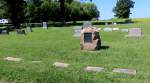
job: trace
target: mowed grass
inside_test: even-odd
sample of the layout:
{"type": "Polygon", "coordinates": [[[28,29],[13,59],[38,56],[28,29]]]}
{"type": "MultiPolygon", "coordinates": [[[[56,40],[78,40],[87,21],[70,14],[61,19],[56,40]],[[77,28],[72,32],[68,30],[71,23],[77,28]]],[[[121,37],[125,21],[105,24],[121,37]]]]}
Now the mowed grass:
{"type": "MultiPolygon", "coordinates": [[[[108,32],[100,31],[101,38],[102,42],[102,46],[109,46],[109,49],[102,49],[98,51],[93,52],[83,51],[80,50],[80,42],[79,38],[73,37],[74,32],[73,27],[75,26],[69,27],[51,27],[47,30],[40,28],[34,28],[32,33],[28,33],[26,36],[18,35],[14,32],[10,33],[10,35],[0,35],[0,80],[4,80],[10,83],[149,83],[150,81],[150,51],[149,53],[150,47],[150,24],[147,22],[141,23],[137,23],[116,25],[120,28],[132,28],[137,27],[142,28],[142,31],[145,37],[137,38],[125,38],[126,33],[119,31],[108,32]],[[112,70],[114,68],[124,68],[133,69],[137,70],[137,74],[133,75],[113,73],[112,70]],[[86,66],[94,66],[105,67],[104,72],[95,73],[93,72],[88,72],[84,71],[86,66]],[[54,67],[53,63],[57,61],[71,64],[68,68],[63,69],[54,67]],[[24,60],[20,62],[4,61],[4,57],[14,57],[21,58],[24,60]],[[32,63],[32,61],[43,61],[40,63],[32,63]]],[[[100,28],[105,26],[96,26],[100,28]]]]}

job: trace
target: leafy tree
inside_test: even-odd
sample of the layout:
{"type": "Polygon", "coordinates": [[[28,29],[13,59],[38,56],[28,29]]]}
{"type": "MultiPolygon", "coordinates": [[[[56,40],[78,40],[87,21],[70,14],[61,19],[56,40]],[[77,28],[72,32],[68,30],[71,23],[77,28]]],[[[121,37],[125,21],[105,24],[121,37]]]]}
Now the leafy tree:
{"type": "Polygon", "coordinates": [[[130,8],[133,8],[134,7],[134,3],[136,3],[131,0],[118,0],[116,4],[116,7],[114,7],[113,12],[114,12],[116,17],[121,18],[129,18],[129,17],[131,13],[130,8]]]}
{"type": "Polygon", "coordinates": [[[92,20],[90,19],[95,18],[99,17],[99,12],[95,4],[91,3],[84,3],[81,5],[82,9],[82,16],[81,14],[82,20],[92,20]]]}
{"type": "Polygon", "coordinates": [[[3,0],[5,1],[7,6],[7,11],[6,9],[8,16],[7,17],[11,20],[12,24],[16,27],[15,28],[19,29],[20,28],[20,24],[25,21],[23,20],[25,19],[24,16],[24,4],[25,4],[24,0],[3,0]]]}
{"type": "Polygon", "coordinates": [[[2,0],[0,0],[0,18],[6,18],[6,11],[7,7],[6,6],[6,2],[2,0]]]}

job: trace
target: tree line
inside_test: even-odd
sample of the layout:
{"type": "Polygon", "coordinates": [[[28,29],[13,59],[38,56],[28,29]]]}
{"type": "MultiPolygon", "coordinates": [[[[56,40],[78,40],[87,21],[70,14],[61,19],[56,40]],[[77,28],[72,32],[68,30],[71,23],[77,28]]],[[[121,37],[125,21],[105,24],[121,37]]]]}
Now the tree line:
{"type": "MultiPolygon", "coordinates": [[[[59,22],[73,21],[73,22],[85,20],[90,20],[93,18],[98,18],[100,13],[97,8],[95,4],[91,3],[82,3],[78,0],[0,0],[0,17],[3,18],[7,18],[11,19],[12,24],[18,28],[20,27],[20,23],[29,22],[46,22],[50,21],[59,22]]],[[[130,8],[134,8],[134,2],[131,0],[117,0],[116,6],[114,7],[113,12],[114,12],[116,17],[121,18],[129,18],[130,13],[131,15],[130,8]]],[[[89,0],[91,1],[93,0],[89,0]]]]}

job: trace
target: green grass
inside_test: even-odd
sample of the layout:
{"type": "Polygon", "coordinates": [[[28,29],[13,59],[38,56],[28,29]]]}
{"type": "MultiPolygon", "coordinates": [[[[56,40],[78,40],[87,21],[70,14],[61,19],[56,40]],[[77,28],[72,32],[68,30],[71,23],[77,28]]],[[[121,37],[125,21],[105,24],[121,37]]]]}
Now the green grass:
{"type": "MultiPolygon", "coordinates": [[[[109,49],[103,49],[99,51],[94,52],[82,51],[80,49],[79,38],[73,37],[73,27],[67,27],[61,28],[51,27],[47,30],[40,28],[33,28],[34,32],[30,33],[26,36],[18,35],[14,32],[10,33],[10,35],[0,35],[0,80],[4,80],[10,83],[150,83],[150,57],[149,53],[150,45],[150,27],[149,29],[150,24],[147,22],[142,23],[138,22],[133,24],[124,24],[116,25],[120,28],[126,28],[141,27],[143,31],[144,37],[142,38],[127,38],[123,37],[128,33],[123,33],[119,31],[107,32],[100,31],[101,38],[103,46],[109,46],[109,49]],[[112,73],[112,68],[126,68],[133,69],[137,70],[137,74],[135,76],[124,74],[112,73]],[[98,73],[89,72],[85,72],[84,69],[88,65],[104,67],[106,71],[98,73]],[[62,69],[56,68],[52,65],[56,61],[64,62],[70,64],[69,68],[62,69]],[[14,57],[18,57],[24,59],[23,61],[19,62],[12,62],[3,60],[3,58],[9,56],[14,57]],[[40,63],[32,63],[32,61],[43,61],[40,63]]],[[[103,26],[96,26],[99,27],[105,27],[103,26]]]]}

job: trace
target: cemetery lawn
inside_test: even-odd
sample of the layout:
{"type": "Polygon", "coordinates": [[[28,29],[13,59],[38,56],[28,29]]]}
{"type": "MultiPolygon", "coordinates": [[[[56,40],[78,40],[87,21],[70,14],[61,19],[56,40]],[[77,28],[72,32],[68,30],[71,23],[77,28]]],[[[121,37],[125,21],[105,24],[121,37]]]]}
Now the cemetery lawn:
{"type": "MultiPolygon", "coordinates": [[[[72,37],[74,33],[73,26],[67,27],[51,27],[47,30],[40,28],[34,28],[32,33],[28,33],[26,36],[22,35],[17,35],[16,32],[11,32],[10,35],[0,35],[0,82],[5,81],[9,83],[149,83],[150,81],[150,22],[139,22],[131,24],[122,24],[116,25],[120,28],[133,28],[138,27],[142,28],[143,33],[145,37],[137,38],[126,38],[127,33],[119,31],[108,32],[100,31],[102,42],[102,46],[109,46],[109,49],[102,49],[99,51],[91,52],[93,51],[81,51],[80,49],[79,38],[72,37]],[[119,73],[112,73],[113,68],[122,68],[133,69],[137,70],[137,75],[131,75],[119,73]],[[104,67],[104,71],[96,73],[92,72],[87,72],[83,70],[87,67],[85,66],[91,66],[104,67]],[[53,66],[53,62],[63,62],[71,64],[68,68],[57,68],[53,66]],[[22,58],[23,60],[19,62],[13,62],[4,60],[5,57],[11,57],[22,58]],[[34,63],[31,61],[42,61],[40,62],[34,63]]],[[[97,27],[103,27],[105,26],[97,25],[97,27]]]]}

